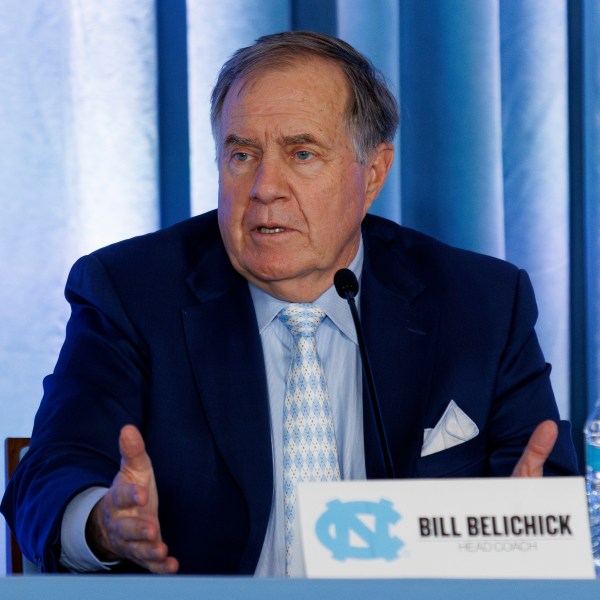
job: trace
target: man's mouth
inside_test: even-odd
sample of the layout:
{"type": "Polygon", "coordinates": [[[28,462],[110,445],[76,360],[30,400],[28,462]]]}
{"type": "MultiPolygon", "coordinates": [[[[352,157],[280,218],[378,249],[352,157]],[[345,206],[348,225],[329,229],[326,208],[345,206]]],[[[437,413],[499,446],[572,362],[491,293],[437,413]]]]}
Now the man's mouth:
{"type": "Polygon", "coordinates": [[[258,233],[266,234],[270,234],[281,233],[285,231],[285,228],[281,227],[273,227],[269,228],[269,227],[260,226],[256,229],[260,232],[258,233]]]}

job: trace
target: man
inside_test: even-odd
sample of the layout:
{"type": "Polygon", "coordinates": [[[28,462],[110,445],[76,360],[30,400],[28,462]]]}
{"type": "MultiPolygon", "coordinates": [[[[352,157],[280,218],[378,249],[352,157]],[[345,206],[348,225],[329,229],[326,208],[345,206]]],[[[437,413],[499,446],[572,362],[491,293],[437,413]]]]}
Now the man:
{"type": "Polygon", "coordinates": [[[396,477],[484,476],[574,474],[576,466],[567,423],[559,424],[546,365],[534,334],[535,303],[527,275],[507,263],[452,248],[384,220],[365,215],[384,184],[394,153],[392,142],[398,119],[394,99],[373,67],[351,47],[335,38],[309,33],[286,33],[262,38],[253,46],[239,51],[225,64],[213,93],[212,117],[220,178],[219,209],[157,233],[110,246],[78,261],[65,289],[73,310],[56,370],[45,381],[45,395],[36,418],[30,450],[9,486],[1,507],[25,552],[44,570],[147,569],[153,572],[286,574],[289,521],[287,479],[288,463],[283,420],[288,400],[287,370],[296,349],[281,315],[291,304],[320,309],[325,316],[316,333],[316,347],[326,379],[328,416],[333,421],[336,473],[343,478],[384,477],[383,459],[370,410],[363,411],[359,355],[348,307],[331,286],[337,269],[349,267],[361,278],[360,306],[396,477]],[[451,418],[469,433],[453,448],[436,434],[436,424],[451,418]]]}

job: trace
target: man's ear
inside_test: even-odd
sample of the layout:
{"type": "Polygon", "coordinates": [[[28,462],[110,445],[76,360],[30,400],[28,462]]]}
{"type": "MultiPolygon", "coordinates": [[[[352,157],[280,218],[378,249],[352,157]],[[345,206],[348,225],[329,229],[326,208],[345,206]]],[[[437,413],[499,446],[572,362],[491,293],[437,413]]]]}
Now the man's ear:
{"type": "Polygon", "coordinates": [[[394,145],[390,142],[382,142],[373,150],[365,168],[366,172],[365,183],[366,186],[365,195],[366,200],[365,205],[365,213],[369,208],[378,195],[384,184],[394,159],[394,145]]]}

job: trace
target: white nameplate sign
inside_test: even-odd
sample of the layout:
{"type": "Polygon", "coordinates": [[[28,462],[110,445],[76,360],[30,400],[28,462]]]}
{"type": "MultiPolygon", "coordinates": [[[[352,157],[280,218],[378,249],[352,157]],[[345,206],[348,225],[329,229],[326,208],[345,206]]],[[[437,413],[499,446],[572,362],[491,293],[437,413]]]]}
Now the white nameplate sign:
{"type": "Polygon", "coordinates": [[[417,480],[320,483],[307,483],[299,485],[296,557],[292,564],[292,575],[313,577],[370,578],[522,578],[533,579],[594,578],[584,479],[577,477],[521,479],[506,478],[417,480]]]}

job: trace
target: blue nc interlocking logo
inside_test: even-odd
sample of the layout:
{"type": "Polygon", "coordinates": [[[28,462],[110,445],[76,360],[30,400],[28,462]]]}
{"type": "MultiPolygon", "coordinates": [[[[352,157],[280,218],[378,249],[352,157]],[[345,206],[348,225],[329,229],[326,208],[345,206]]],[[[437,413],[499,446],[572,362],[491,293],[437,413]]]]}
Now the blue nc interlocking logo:
{"type": "Polygon", "coordinates": [[[392,508],[392,503],[388,500],[382,499],[378,502],[362,501],[343,502],[337,499],[327,503],[327,510],[318,520],[316,526],[316,534],[320,542],[332,551],[333,558],[340,561],[350,558],[366,560],[380,558],[390,561],[397,557],[399,551],[405,544],[397,537],[390,536],[389,526],[401,520],[401,515],[392,508]],[[359,517],[359,515],[371,515],[375,517],[374,529],[369,528],[359,517]],[[360,545],[350,545],[350,532],[362,540],[360,545]]]}

